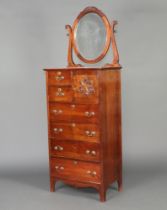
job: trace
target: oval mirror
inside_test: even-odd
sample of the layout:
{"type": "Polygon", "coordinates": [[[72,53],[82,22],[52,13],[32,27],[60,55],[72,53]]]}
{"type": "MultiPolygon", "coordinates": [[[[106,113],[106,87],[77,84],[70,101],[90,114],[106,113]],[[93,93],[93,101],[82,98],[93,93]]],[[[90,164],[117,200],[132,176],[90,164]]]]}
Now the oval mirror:
{"type": "Polygon", "coordinates": [[[99,10],[96,8],[87,8],[87,10],[85,10],[79,14],[79,15],[75,21],[73,27],[73,42],[74,50],[78,57],[83,61],[87,63],[95,63],[101,60],[106,54],[110,45],[110,38],[111,36],[110,25],[108,21],[106,16],[99,10]]]}

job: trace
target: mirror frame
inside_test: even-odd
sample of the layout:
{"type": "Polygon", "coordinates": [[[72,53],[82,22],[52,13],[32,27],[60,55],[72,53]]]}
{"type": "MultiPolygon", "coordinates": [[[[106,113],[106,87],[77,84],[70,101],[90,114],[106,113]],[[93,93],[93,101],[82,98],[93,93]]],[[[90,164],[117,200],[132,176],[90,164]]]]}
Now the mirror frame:
{"type": "Polygon", "coordinates": [[[93,64],[98,62],[103,59],[106,54],[107,53],[110,46],[111,38],[111,29],[110,24],[107,18],[103,12],[94,7],[88,7],[82,11],[75,20],[72,28],[73,32],[72,40],[73,44],[74,50],[76,54],[79,58],[81,60],[86,63],[93,64]],[[93,59],[88,59],[86,58],[82,55],[81,54],[78,49],[76,41],[76,34],[78,25],[80,21],[84,16],[88,14],[89,13],[93,13],[98,15],[101,19],[104,25],[106,32],[106,39],[104,47],[102,51],[99,56],[93,59]]]}
{"type": "Polygon", "coordinates": [[[104,13],[95,7],[87,7],[82,11],[80,13],[75,20],[72,27],[69,25],[67,25],[65,26],[68,32],[69,39],[68,48],[68,53],[67,60],[68,64],[67,67],[79,67],[83,65],[79,64],[75,64],[75,63],[73,60],[73,51],[74,51],[79,59],[84,62],[89,64],[93,64],[98,62],[104,58],[109,49],[111,43],[112,47],[113,59],[111,63],[108,63],[103,66],[109,68],[110,67],[119,68],[121,67],[119,63],[119,55],[117,47],[114,32],[115,34],[115,26],[117,25],[117,21],[115,21],[115,20],[110,23],[104,13]],[[88,13],[94,13],[100,16],[102,19],[106,28],[106,38],[107,38],[105,46],[102,52],[97,58],[93,59],[87,59],[82,56],[78,50],[76,45],[75,38],[75,31],[81,18],[88,13]]]}

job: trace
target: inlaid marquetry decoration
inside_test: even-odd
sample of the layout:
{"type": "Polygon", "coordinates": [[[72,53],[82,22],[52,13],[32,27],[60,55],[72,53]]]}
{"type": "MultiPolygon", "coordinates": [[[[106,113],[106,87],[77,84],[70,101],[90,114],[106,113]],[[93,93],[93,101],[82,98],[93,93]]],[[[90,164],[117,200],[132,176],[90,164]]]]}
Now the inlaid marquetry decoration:
{"type": "Polygon", "coordinates": [[[89,76],[82,76],[78,82],[76,87],[74,87],[74,90],[84,95],[90,95],[95,93],[95,88],[93,82],[94,81],[89,78],[87,77],[89,76]]]}

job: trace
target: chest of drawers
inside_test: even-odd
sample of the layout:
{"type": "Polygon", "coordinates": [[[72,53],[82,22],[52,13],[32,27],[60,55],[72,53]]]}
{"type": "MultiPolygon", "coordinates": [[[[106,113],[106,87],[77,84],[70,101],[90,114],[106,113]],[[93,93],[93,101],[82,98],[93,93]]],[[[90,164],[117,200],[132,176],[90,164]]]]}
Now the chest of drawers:
{"type": "Polygon", "coordinates": [[[75,68],[53,69],[45,69],[46,77],[47,100],[48,116],[48,131],[49,153],[50,175],[50,190],[54,192],[56,181],[62,181],[68,184],[78,187],[95,187],[99,192],[101,201],[105,201],[107,188],[114,182],[118,182],[118,189],[121,190],[122,186],[122,163],[121,140],[121,111],[120,68],[86,68],[79,67],[75,68]]]}

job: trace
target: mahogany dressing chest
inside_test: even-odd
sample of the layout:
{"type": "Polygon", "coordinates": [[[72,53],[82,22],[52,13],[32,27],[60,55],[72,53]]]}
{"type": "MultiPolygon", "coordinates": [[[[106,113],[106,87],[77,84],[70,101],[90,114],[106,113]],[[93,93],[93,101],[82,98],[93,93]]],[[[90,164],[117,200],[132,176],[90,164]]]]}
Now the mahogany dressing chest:
{"type": "Polygon", "coordinates": [[[107,188],[114,182],[118,182],[118,189],[122,190],[122,156],[121,133],[121,67],[119,63],[119,57],[114,34],[114,28],[117,23],[115,20],[111,24],[105,15],[101,11],[94,7],[86,7],[79,15],[74,22],[73,27],[66,25],[69,37],[68,58],[68,66],[65,68],[45,69],[46,79],[46,86],[48,118],[48,134],[49,154],[50,176],[50,191],[55,191],[55,183],[59,180],[76,187],[92,187],[98,189],[101,201],[105,201],[107,188]],[[75,64],[72,52],[74,51],[80,60],[88,64],[93,64],[99,62],[106,54],[111,44],[112,47],[113,59],[111,64],[107,64],[102,67],[85,67],[80,64],[75,64]]]}

